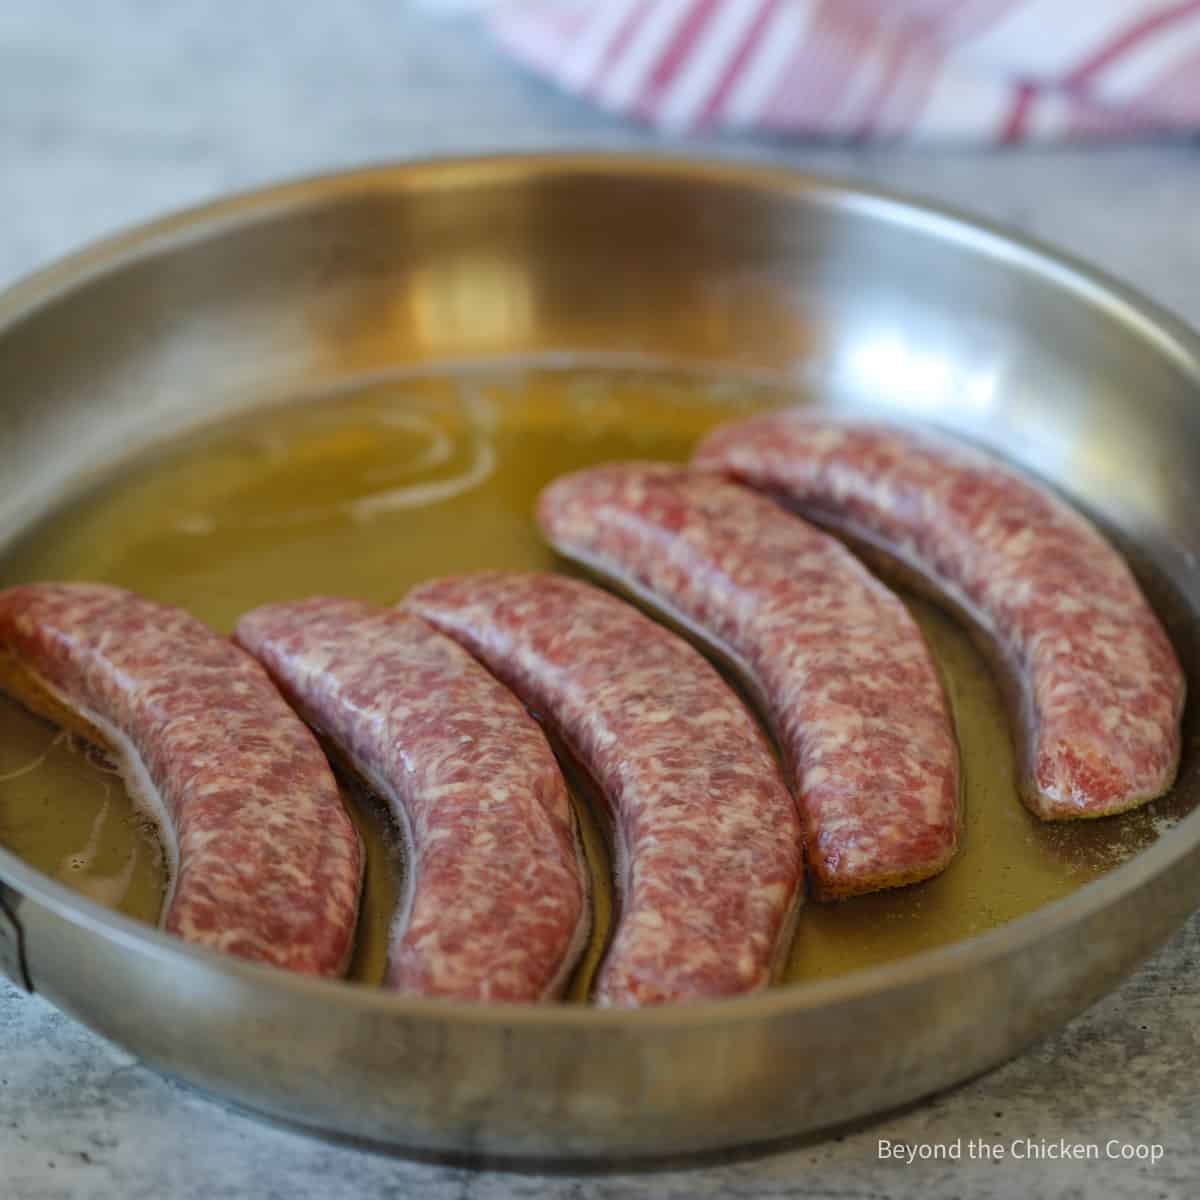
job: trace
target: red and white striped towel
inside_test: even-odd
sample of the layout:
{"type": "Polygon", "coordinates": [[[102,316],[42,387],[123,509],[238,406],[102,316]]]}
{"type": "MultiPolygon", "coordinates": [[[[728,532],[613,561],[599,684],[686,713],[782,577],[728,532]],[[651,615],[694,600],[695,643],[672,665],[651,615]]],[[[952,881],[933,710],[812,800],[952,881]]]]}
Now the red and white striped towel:
{"type": "Polygon", "coordinates": [[[752,129],[840,139],[943,139],[1008,142],[1200,130],[1200,0],[1165,3],[1146,0],[506,0],[492,8],[488,19],[498,41],[532,70],[611,111],[669,130],[752,129]]]}

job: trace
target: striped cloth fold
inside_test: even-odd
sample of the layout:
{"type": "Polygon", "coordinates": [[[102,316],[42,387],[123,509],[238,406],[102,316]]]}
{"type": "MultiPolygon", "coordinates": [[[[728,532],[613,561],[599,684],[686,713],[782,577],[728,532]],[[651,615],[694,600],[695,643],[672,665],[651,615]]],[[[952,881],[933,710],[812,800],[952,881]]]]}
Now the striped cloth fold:
{"type": "Polygon", "coordinates": [[[487,19],[498,42],[526,66],[564,89],[620,114],[669,131],[756,130],[855,141],[917,139],[1010,143],[1200,130],[1200,0],[1150,3],[1145,0],[507,0],[490,8],[487,19]]]}

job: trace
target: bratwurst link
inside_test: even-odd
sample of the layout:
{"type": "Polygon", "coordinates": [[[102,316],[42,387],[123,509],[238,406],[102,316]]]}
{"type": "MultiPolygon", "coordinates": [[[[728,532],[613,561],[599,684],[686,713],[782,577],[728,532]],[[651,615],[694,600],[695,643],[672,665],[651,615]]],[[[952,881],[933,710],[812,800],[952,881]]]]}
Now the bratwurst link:
{"type": "Polygon", "coordinates": [[[163,905],[162,927],[188,941],[256,961],[317,975],[342,975],[353,949],[362,867],[362,849],[320,746],[251,657],[185,612],[157,604],[114,587],[95,584],[36,584],[0,591],[0,687],[34,711],[88,738],[113,755],[131,793],[157,818],[170,864],[171,890],[163,905]]]}
{"type": "Polygon", "coordinates": [[[262,662],[291,703],[387,802],[405,831],[408,854],[406,885],[390,938],[387,986],[408,993],[486,1002],[528,1002],[558,997],[585,942],[590,922],[587,883],[565,782],[544,735],[516,698],[458,645],[413,615],[348,599],[316,598],[260,607],[239,620],[235,638],[262,662]]]}
{"type": "Polygon", "coordinates": [[[1008,674],[1022,736],[1023,796],[1030,809],[1043,819],[1097,817],[1128,810],[1168,790],[1177,769],[1185,679],[1170,643],[1125,562],[1086,519],[1045,489],[986,454],[937,433],[812,415],[797,410],[768,414],[718,428],[703,441],[693,462],[775,495],[800,513],[881,551],[918,576],[971,621],[1008,674]]]}
{"type": "Polygon", "coordinates": [[[939,677],[920,630],[900,599],[868,572],[843,545],[759,495],[718,477],[664,464],[624,463],[583,470],[555,481],[540,496],[537,519],[552,547],[643,599],[707,643],[740,674],[770,720],[794,774],[810,875],[817,897],[832,899],[915,882],[940,872],[956,853],[960,832],[957,746],[939,677]]]}
{"type": "Polygon", "coordinates": [[[763,986],[790,942],[793,916],[802,894],[802,857],[798,817],[765,738],[746,709],[709,663],[689,645],[624,602],[582,582],[553,575],[488,572],[423,583],[408,595],[405,605],[460,642],[515,691],[553,729],[602,794],[612,815],[615,881],[622,902],[618,923],[597,979],[594,997],[599,1004],[633,1006],[729,996],[763,986]]]}

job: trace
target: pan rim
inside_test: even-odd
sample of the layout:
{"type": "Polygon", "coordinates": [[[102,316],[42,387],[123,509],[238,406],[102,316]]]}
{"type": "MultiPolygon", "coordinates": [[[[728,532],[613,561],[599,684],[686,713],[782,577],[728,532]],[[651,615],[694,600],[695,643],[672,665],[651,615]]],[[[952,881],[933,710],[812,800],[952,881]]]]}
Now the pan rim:
{"type": "MultiPolygon", "coordinates": [[[[298,178],[199,204],[103,238],[13,283],[0,294],[0,339],[46,306],[104,276],[191,244],[351,196],[484,185],[494,187],[529,176],[654,178],[794,197],[817,205],[868,214],[892,226],[962,246],[1035,275],[1124,324],[1200,389],[1200,336],[1169,311],[1113,277],[1038,240],[958,210],[895,191],[757,161],[619,152],[565,152],[422,158],[298,178]]],[[[374,986],[308,977],[240,960],[187,942],[86,899],[0,846],[0,880],[69,923],[167,963],[213,969],[240,983],[408,1019],[426,1019],[468,1025],[570,1029],[603,1025],[627,1031],[746,1023],[834,1006],[978,969],[1028,948],[1081,921],[1111,908],[1200,847],[1200,808],[1161,835],[1153,845],[1107,875],[1025,915],[974,936],[829,979],[787,984],[735,998],[637,1010],[595,1008],[581,1005],[480,1005],[399,995],[374,986]]]]}

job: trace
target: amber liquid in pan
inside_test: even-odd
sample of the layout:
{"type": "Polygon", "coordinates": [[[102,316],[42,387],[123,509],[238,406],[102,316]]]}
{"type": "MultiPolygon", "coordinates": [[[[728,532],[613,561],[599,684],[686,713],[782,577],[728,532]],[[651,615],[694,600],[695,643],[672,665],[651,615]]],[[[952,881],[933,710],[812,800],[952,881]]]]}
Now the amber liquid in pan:
{"type": "MultiPolygon", "coordinates": [[[[108,480],[45,520],[0,560],[0,587],[40,578],[105,580],[187,609],[224,632],[241,612],[267,601],[336,592],[390,604],[418,580],[482,568],[547,569],[557,565],[538,537],[531,510],[539,489],[558,474],[593,463],[630,457],[681,460],[713,423],[798,398],[758,381],[630,369],[522,369],[513,367],[375,380],[330,396],[262,410],[199,432],[113,472],[108,480]]],[[[830,905],[807,904],[801,917],[784,979],[798,981],[831,976],[971,936],[1057,899],[1115,867],[1152,841],[1173,816],[1170,798],[1117,819],[1047,826],[1029,815],[1016,796],[1012,747],[999,689],[962,627],[927,602],[906,596],[939,661],[952,702],[965,776],[966,837],[957,860],[935,881],[830,905]]],[[[0,697],[0,842],[45,872],[96,900],[151,923],[157,919],[165,881],[155,834],[103,762],[16,705],[0,697]]],[[[374,801],[345,789],[369,853],[354,979],[379,981],[403,855],[390,822],[374,801]]],[[[604,946],[614,906],[601,823],[576,795],[596,895],[593,939],[571,989],[581,1000],[604,946]]]]}

